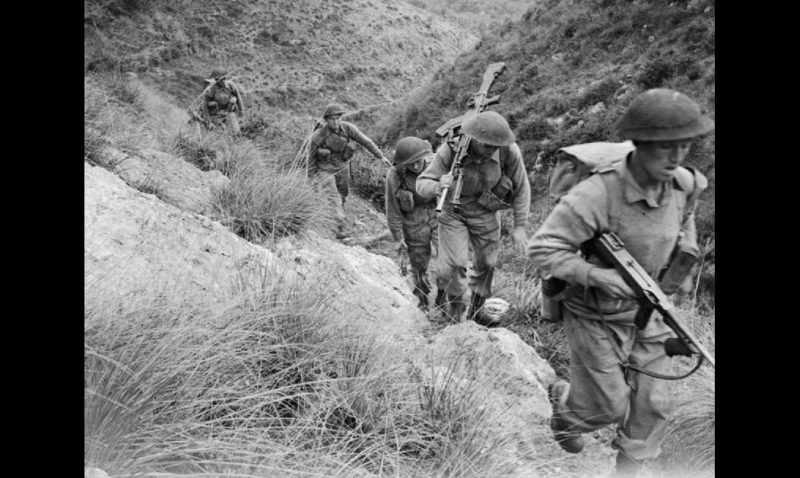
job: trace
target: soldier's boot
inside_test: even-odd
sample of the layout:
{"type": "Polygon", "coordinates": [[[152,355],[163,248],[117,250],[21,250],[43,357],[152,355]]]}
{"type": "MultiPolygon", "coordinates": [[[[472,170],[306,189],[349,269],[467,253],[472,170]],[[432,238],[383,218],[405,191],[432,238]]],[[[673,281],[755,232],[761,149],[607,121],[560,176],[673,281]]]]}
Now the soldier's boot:
{"type": "Polygon", "coordinates": [[[480,325],[488,327],[497,327],[500,323],[499,318],[495,319],[483,313],[481,309],[486,301],[486,297],[473,292],[470,302],[470,305],[467,317],[480,325]]]}
{"type": "Polygon", "coordinates": [[[444,318],[450,322],[455,323],[461,323],[466,307],[466,305],[461,296],[452,296],[447,293],[447,303],[444,314],[444,318]]]}
{"type": "Polygon", "coordinates": [[[644,461],[631,458],[620,450],[616,457],[615,473],[611,476],[614,478],[635,478],[644,465],[644,461]]]}
{"type": "Polygon", "coordinates": [[[437,309],[442,310],[443,310],[446,304],[446,294],[444,290],[440,288],[437,292],[434,304],[437,309]]]}
{"type": "Polygon", "coordinates": [[[550,425],[551,429],[554,433],[554,437],[560,447],[569,453],[580,453],[584,447],[584,441],[582,436],[578,433],[569,431],[570,424],[562,418],[561,413],[566,407],[566,402],[569,392],[569,383],[563,380],[559,380],[550,386],[548,393],[553,409],[550,425]]]}

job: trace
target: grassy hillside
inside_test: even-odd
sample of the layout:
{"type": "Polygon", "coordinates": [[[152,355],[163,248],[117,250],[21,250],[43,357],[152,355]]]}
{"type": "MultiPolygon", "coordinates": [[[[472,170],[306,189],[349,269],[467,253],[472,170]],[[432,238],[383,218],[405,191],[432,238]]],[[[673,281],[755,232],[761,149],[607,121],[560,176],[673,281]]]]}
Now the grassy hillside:
{"type": "Polygon", "coordinates": [[[215,65],[234,70],[233,76],[244,89],[251,110],[245,114],[265,113],[275,109],[316,116],[328,101],[338,101],[354,109],[389,102],[399,97],[429,73],[430,66],[474,43],[478,37],[453,24],[447,19],[406,3],[374,0],[331,0],[323,2],[312,0],[233,0],[222,2],[203,0],[116,0],[110,1],[88,0],[84,2],[85,71],[90,72],[113,70],[134,71],[175,98],[177,103],[188,105],[203,88],[203,80],[215,65]]]}

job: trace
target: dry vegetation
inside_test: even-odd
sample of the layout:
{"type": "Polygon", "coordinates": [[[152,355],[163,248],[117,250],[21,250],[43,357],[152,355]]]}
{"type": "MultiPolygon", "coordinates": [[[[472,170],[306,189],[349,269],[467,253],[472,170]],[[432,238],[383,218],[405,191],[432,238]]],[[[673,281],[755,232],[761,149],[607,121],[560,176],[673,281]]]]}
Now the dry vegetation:
{"type": "MultiPolygon", "coordinates": [[[[542,222],[549,206],[543,196],[549,165],[548,154],[563,145],[614,137],[609,127],[637,91],[657,85],[683,90],[714,111],[714,0],[666,2],[644,1],[542,1],[511,23],[477,9],[478,2],[462,2],[461,22],[496,21],[478,46],[435,74],[435,81],[418,85],[394,110],[387,98],[411,90],[410,71],[379,62],[359,71],[354,61],[335,69],[309,61],[322,38],[351,34],[361,23],[303,1],[285,17],[267,7],[272,19],[257,28],[246,1],[202,10],[212,2],[114,1],[85,1],[87,44],[85,87],[85,161],[114,171],[116,165],[106,146],[133,153],[146,147],[167,151],[204,170],[219,170],[231,179],[228,187],[215,192],[216,218],[244,238],[258,243],[300,232],[331,217],[293,160],[320,107],[333,99],[359,110],[351,118],[385,149],[407,133],[429,138],[435,127],[460,112],[489,61],[506,61],[509,68],[492,91],[503,93],[502,111],[514,127],[531,171],[536,171],[530,233],[542,222]],[[254,110],[242,123],[243,136],[236,139],[187,126],[184,106],[199,92],[220,46],[233,43],[259,46],[232,51],[254,110]],[[305,37],[298,18],[316,18],[320,29],[305,37]],[[264,51],[253,64],[254,51],[264,51]]],[[[113,303],[100,287],[86,290],[85,345],[85,462],[120,477],[155,471],[233,476],[490,476],[502,463],[487,459],[487,450],[503,443],[477,443],[486,419],[480,412],[481,397],[467,397],[445,375],[422,387],[424,371],[409,374],[409,363],[391,363],[370,339],[341,330],[319,335],[329,297],[314,279],[304,283],[258,283],[258,295],[242,292],[241,303],[223,311],[200,310],[176,289],[169,301],[141,296],[136,303],[113,303]]],[[[705,367],[675,388],[678,400],[659,467],[683,466],[685,473],[714,473],[714,373],[705,367]]],[[[562,325],[543,322],[539,316],[538,269],[511,254],[505,236],[494,291],[515,305],[509,327],[530,344],[562,375],[567,375],[568,352],[562,325]]],[[[714,183],[701,206],[699,225],[705,251],[703,276],[692,296],[682,300],[682,318],[714,353],[714,183]]],[[[353,190],[382,209],[384,168],[361,150],[353,160],[353,190]]],[[[419,8],[411,11],[367,1],[382,22],[391,17],[398,31],[411,25],[428,36],[440,25],[419,8]]],[[[689,163],[713,175],[714,136],[696,144],[689,163]]],[[[434,52],[404,44],[403,55],[428,51],[426,65],[443,61],[434,52]]],[[[386,51],[389,40],[368,46],[359,35],[355,41],[365,53],[386,51]]],[[[159,179],[154,177],[132,186],[159,196],[159,179]]],[[[550,474],[565,457],[542,457],[541,469],[550,474]]],[[[411,2],[440,16],[446,2],[411,2]]]]}

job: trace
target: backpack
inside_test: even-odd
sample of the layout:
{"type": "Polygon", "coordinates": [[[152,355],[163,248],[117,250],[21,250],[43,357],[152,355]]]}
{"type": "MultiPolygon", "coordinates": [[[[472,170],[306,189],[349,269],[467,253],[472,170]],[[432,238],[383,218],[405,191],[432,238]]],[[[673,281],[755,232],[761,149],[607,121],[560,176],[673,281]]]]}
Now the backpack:
{"type": "Polygon", "coordinates": [[[552,170],[549,186],[549,195],[554,204],[574,186],[598,170],[615,165],[630,152],[634,150],[633,144],[630,140],[621,143],[603,142],[597,142],[574,145],[559,149],[556,153],[556,162],[552,170]]]}

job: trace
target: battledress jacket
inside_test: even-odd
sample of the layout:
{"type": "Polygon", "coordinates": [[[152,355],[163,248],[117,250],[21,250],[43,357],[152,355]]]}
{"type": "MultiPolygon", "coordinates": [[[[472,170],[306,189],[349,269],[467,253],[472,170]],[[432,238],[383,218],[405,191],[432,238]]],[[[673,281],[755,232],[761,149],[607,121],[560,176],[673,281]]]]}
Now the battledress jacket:
{"type": "MultiPolygon", "coordinates": [[[[468,154],[462,161],[463,172],[464,176],[461,197],[462,208],[475,210],[482,209],[488,214],[492,212],[476,203],[484,186],[490,189],[496,185],[503,173],[512,180],[513,188],[511,195],[515,227],[527,227],[530,204],[530,187],[521,152],[517,144],[513,143],[509,146],[499,148],[489,160],[484,160],[479,164],[474,157],[468,154]],[[501,154],[505,165],[505,172],[501,165],[501,154]]],[[[453,153],[447,143],[443,143],[438,149],[433,161],[418,177],[416,189],[421,196],[427,198],[433,198],[440,192],[438,186],[440,177],[450,171],[453,153]]],[[[445,208],[452,207],[446,202],[445,208]]]]}
{"type": "Polygon", "coordinates": [[[396,242],[403,239],[404,226],[411,228],[421,222],[427,222],[429,218],[426,210],[435,208],[436,204],[434,199],[425,199],[417,193],[415,188],[417,175],[405,170],[399,171],[396,165],[388,171],[386,179],[385,198],[387,223],[393,238],[396,242]],[[404,189],[413,194],[414,210],[405,212],[401,208],[400,202],[396,196],[399,189],[404,189]]]}
{"type": "Polygon", "coordinates": [[[575,186],[559,201],[543,224],[528,242],[527,252],[532,261],[546,273],[569,282],[563,305],[579,317],[598,320],[597,310],[602,311],[605,319],[632,323],[637,307],[636,301],[615,299],[596,289],[597,301],[588,291],[588,274],[592,267],[608,268],[595,257],[584,258],[578,252],[581,245],[603,231],[616,232],[630,253],[655,280],[667,265],[681,233],[682,244],[687,244],[697,252],[694,212],[696,201],[687,202],[692,191],[694,199],[708,183],[702,173],[679,166],[672,180],[663,183],[658,199],[650,198],[634,180],[628,167],[632,152],[627,158],[598,172],[575,186]]]}
{"type": "Polygon", "coordinates": [[[309,148],[309,174],[312,175],[320,172],[337,173],[348,161],[342,158],[342,149],[347,142],[354,141],[364,147],[374,156],[379,159],[384,155],[371,139],[366,136],[352,123],[342,121],[337,131],[332,130],[327,124],[313,132],[309,148]],[[318,157],[317,152],[318,148],[326,148],[331,150],[331,154],[326,158],[318,157]]]}

